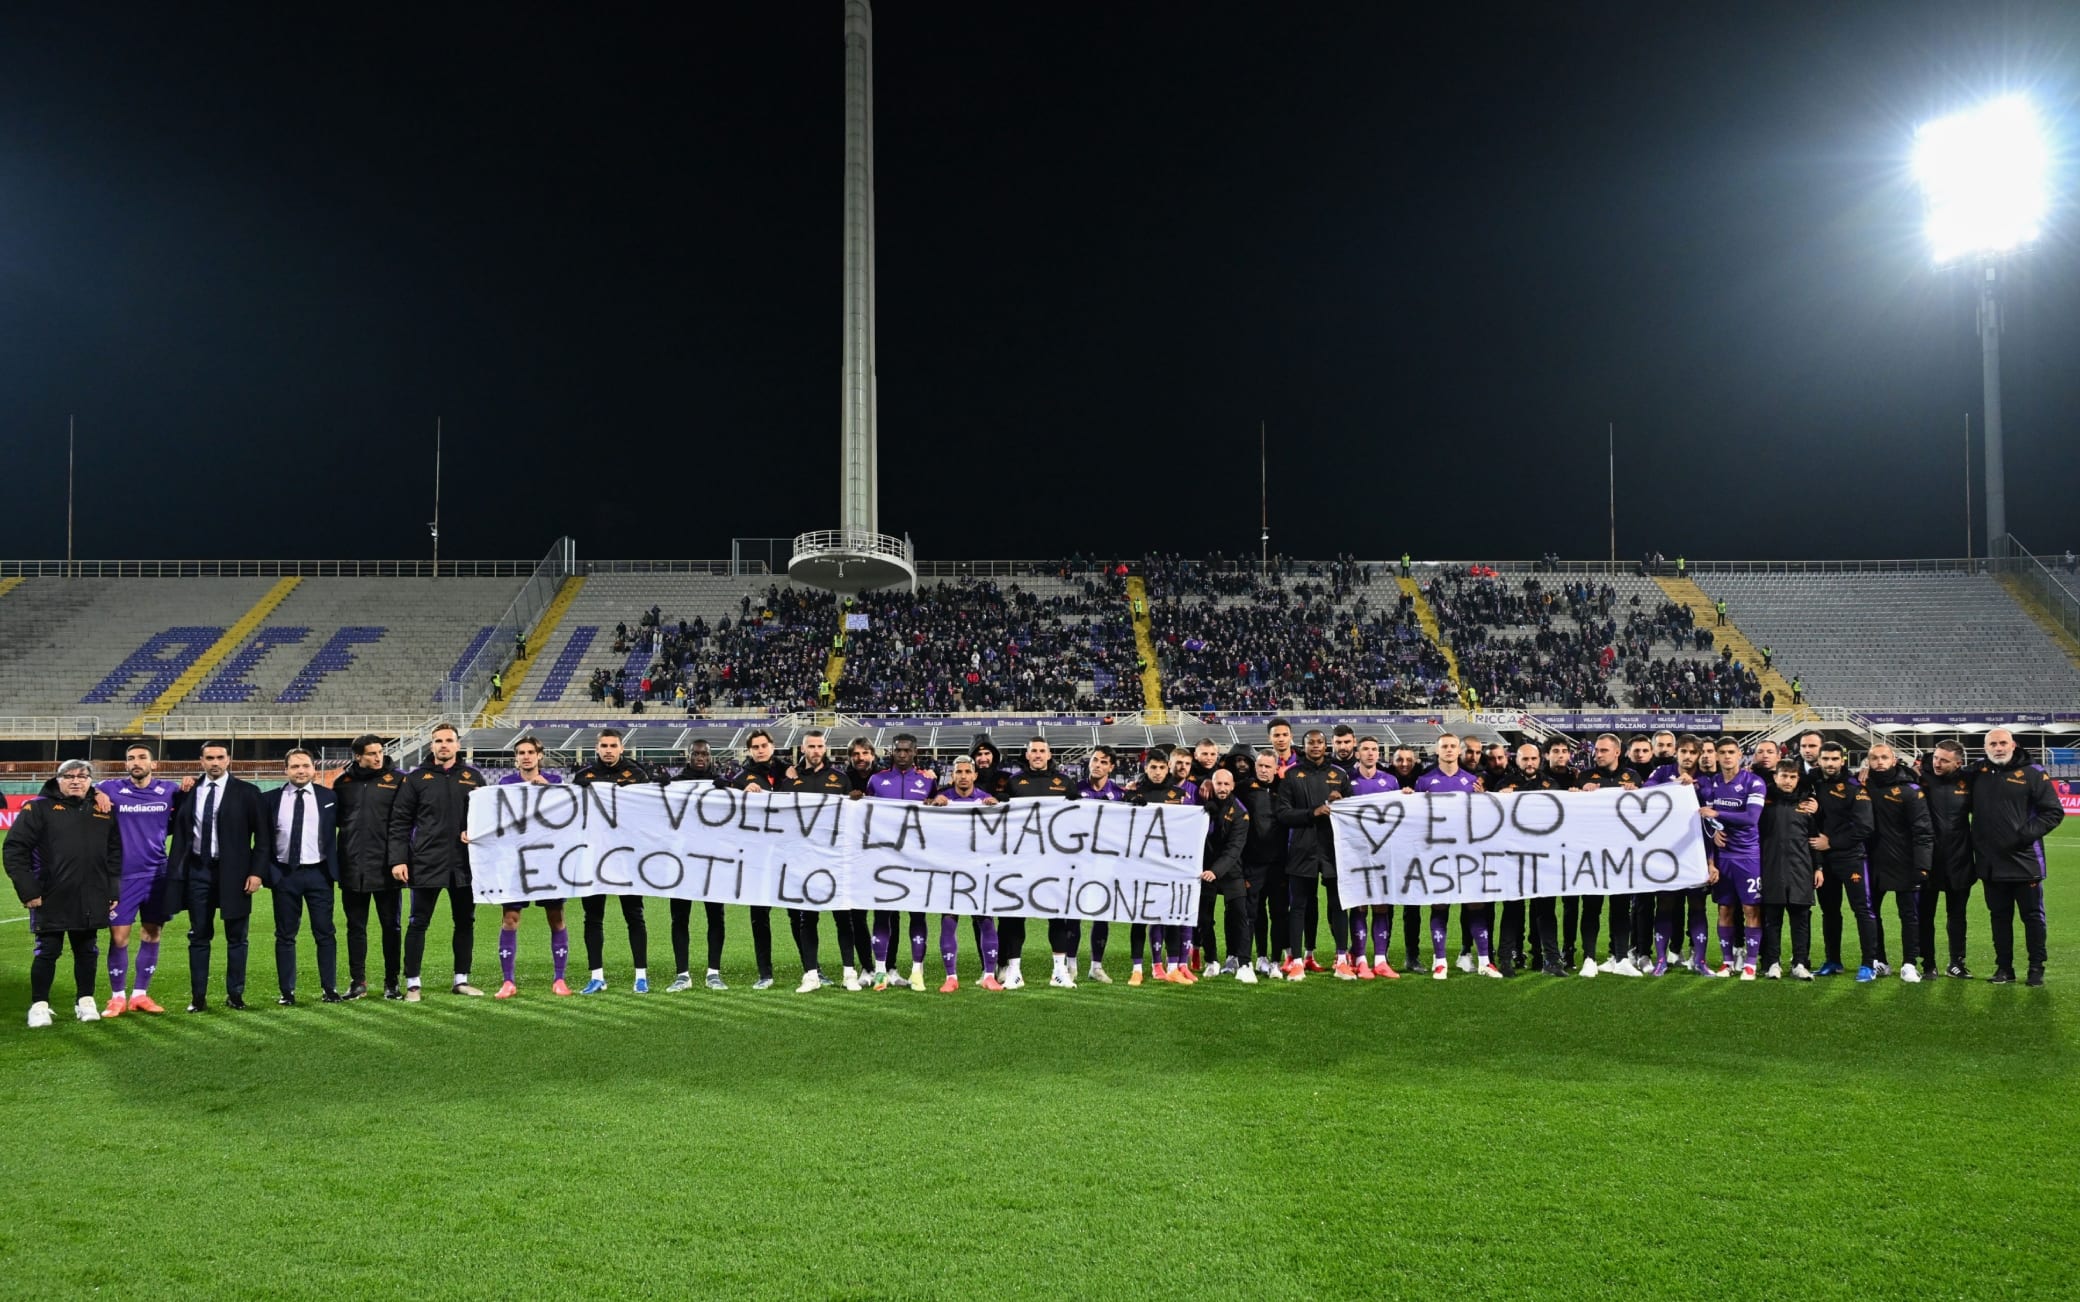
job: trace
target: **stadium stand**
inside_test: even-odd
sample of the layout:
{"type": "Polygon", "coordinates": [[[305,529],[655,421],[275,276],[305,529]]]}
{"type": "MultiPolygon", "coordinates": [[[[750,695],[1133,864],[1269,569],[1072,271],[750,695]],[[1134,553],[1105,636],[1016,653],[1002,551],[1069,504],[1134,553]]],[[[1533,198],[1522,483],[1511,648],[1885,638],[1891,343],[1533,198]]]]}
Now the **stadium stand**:
{"type": "Polygon", "coordinates": [[[1727,601],[1730,616],[1758,646],[1770,646],[1777,669],[1803,679],[1805,699],[1865,710],[2071,710],[2080,702],[2080,671],[1992,575],[1954,570],[1924,573],[1778,574],[1699,574],[1696,581],[1711,597],[1727,601]]]}

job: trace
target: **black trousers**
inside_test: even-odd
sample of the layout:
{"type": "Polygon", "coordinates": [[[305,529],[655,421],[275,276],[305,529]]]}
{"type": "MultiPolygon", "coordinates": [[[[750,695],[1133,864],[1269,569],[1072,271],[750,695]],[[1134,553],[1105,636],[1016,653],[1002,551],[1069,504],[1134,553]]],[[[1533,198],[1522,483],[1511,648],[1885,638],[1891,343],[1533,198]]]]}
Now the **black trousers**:
{"type": "Polygon", "coordinates": [[[1655,925],[1662,906],[1661,893],[1648,892],[1631,895],[1629,948],[1632,953],[1650,957],[1653,951],[1655,925]]]}
{"type": "Polygon", "coordinates": [[[842,964],[847,967],[870,968],[872,964],[871,927],[869,912],[865,910],[841,910],[835,914],[838,942],[842,964]]]}
{"type": "Polygon", "coordinates": [[[1204,963],[1211,965],[1218,962],[1220,945],[1215,932],[1215,903],[1222,893],[1216,884],[1202,882],[1198,912],[1195,924],[1193,943],[1204,952],[1204,963]]]}
{"type": "MultiPolygon", "coordinates": [[[[1317,877],[1288,874],[1291,952],[1297,957],[1309,952],[1303,942],[1307,933],[1309,916],[1315,913],[1323,894],[1316,889],[1317,877]]],[[[1334,943],[1338,952],[1346,952],[1348,946],[1347,915],[1341,903],[1335,875],[1331,874],[1318,880],[1326,890],[1326,901],[1320,907],[1327,913],[1334,943]]]]}
{"type": "Polygon", "coordinates": [[[322,990],[329,993],[337,989],[337,951],[334,923],[334,888],[321,865],[305,865],[285,873],[271,890],[275,923],[275,957],[279,989],[283,995],[293,995],[296,988],[297,964],[297,939],[304,913],[308,911],[322,990]]]}
{"type": "Polygon", "coordinates": [[[791,931],[804,972],[820,971],[819,952],[820,913],[814,910],[800,909],[788,909],[791,931]]]}
{"type": "Polygon", "coordinates": [[[1006,917],[998,920],[997,924],[999,937],[1000,961],[1006,964],[1015,959],[1021,959],[1026,937],[1026,919],[1022,917],[1006,917]]]}
{"type": "Polygon", "coordinates": [[[1879,960],[1889,962],[1882,911],[1883,902],[1888,895],[1894,899],[1896,914],[1899,922],[1903,964],[1916,962],[1919,956],[1917,950],[1920,934],[1918,910],[1919,897],[1918,886],[1897,890],[1881,886],[1873,886],[1871,905],[1875,952],[1879,960]]]}
{"type": "MultiPolygon", "coordinates": [[[[206,869],[190,868],[186,888],[186,905],[190,920],[188,939],[192,1000],[198,1004],[206,998],[215,922],[221,911],[221,896],[216,880],[216,864],[206,869]]],[[[227,997],[242,997],[245,990],[250,912],[243,916],[222,918],[227,945],[225,983],[227,997]]],[[[243,882],[232,882],[224,888],[243,894],[243,882]]]]}
{"type": "Polygon", "coordinates": [[[1570,896],[1563,899],[1564,926],[1562,935],[1579,940],[1580,957],[1594,958],[1598,943],[1603,906],[1596,896],[1570,896]]]}
{"type": "Polygon", "coordinates": [[[1211,939],[1212,913],[1209,903],[1216,896],[1222,901],[1228,957],[1242,964],[1248,964],[1251,955],[1253,910],[1249,903],[1246,881],[1238,876],[1230,882],[1207,884],[1202,894],[1201,929],[1195,934],[1211,939]]]}
{"type": "Polygon", "coordinates": [[[2018,911],[2022,918],[2028,963],[2034,969],[2046,964],[2046,919],[2041,881],[1988,881],[1983,888],[1990,915],[1991,931],[1996,968],[2013,972],[2013,923],[2018,911]]]}
{"type": "Polygon", "coordinates": [[[1405,967],[1412,970],[1428,966],[1422,957],[1423,940],[1427,932],[1428,905],[1403,905],[1401,909],[1402,939],[1404,947],[1405,967]]]}
{"type": "MultiPolygon", "coordinates": [[[[595,895],[583,897],[583,938],[587,967],[591,970],[603,969],[604,920],[607,896],[595,895]]],[[[613,897],[619,900],[627,931],[631,952],[632,966],[647,969],[647,925],[644,913],[644,897],[637,895],[621,895],[613,897]]]]}
{"type": "Polygon", "coordinates": [[[1973,883],[1968,880],[1961,885],[1951,885],[1932,877],[1919,888],[1918,912],[1920,933],[1918,951],[1933,966],[1937,961],[1935,919],[1938,897],[1942,900],[1945,911],[1948,962],[1962,966],[1966,957],[1969,906],[1973,883]]]}
{"type": "Polygon", "coordinates": [[[474,945],[474,906],[469,886],[452,886],[444,888],[415,887],[411,889],[411,910],[405,937],[404,973],[408,982],[419,976],[425,947],[426,932],[443,894],[448,898],[453,931],[451,942],[454,972],[459,976],[470,971],[474,945]]]}
{"type": "Polygon", "coordinates": [[[402,940],[401,893],[396,888],[367,893],[343,888],[339,899],[346,919],[348,964],[350,983],[367,983],[368,920],[372,903],[381,937],[385,989],[396,986],[399,978],[402,940]]]}
{"type": "Polygon", "coordinates": [[[1540,967],[1561,962],[1562,954],[1558,929],[1557,897],[1537,897],[1526,902],[1530,923],[1532,948],[1529,961],[1540,967]]]}
{"type": "Polygon", "coordinates": [[[1528,959],[1525,943],[1526,900],[1512,899],[1502,902],[1499,912],[1499,922],[1493,936],[1493,947],[1498,965],[1505,971],[1513,970],[1519,963],[1528,959]]]}
{"type": "Polygon", "coordinates": [[[1868,965],[1878,955],[1879,941],[1861,863],[1837,865],[1824,864],[1822,881],[1815,894],[1821,912],[1824,962],[1840,965],[1842,951],[1842,904],[1846,896],[1856,921],[1859,946],[1859,966],[1868,965]]]}
{"type": "Polygon", "coordinates": [[[1073,919],[1049,918],[1048,923],[1048,933],[1050,949],[1053,954],[1073,957],[1077,952],[1081,928],[1080,923],[1073,919]]]}
{"type": "Polygon", "coordinates": [[[1781,963],[1781,928],[1785,917],[1789,917],[1792,946],[1792,963],[1810,968],[1811,926],[1812,906],[1764,903],[1759,963],[1762,970],[1781,963]]]}
{"type": "Polygon", "coordinates": [[[1631,920],[1633,895],[1613,895],[1607,897],[1609,941],[1613,959],[1625,957],[1631,942],[1631,920]]]}
{"type": "MultiPolygon", "coordinates": [[[[690,923],[693,901],[673,898],[670,902],[670,935],[676,973],[690,973],[690,923]]],[[[707,964],[709,970],[720,971],[725,938],[724,907],[720,902],[708,901],[702,903],[705,911],[707,964]]]]}
{"type": "MultiPolygon", "coordinates": [[[[1269,865],[1257,866],[1244,865],[1245,905],[1252,923],[1253,946],[1256,958],[1275,958],[1273,938],[1282,934],[1287,912],[1283,873],[1269,865]]],[[[1242,954],[1246,962],[1251,955],[1242,954]]]]}
{"type": "Polygon", "coordinates": [[[34,936],[30,979],[32,1003],[48,1003],[54,979],[59,955],[69,939],[72,952],[74,977],[78,998],[95,997],[99,956],[97,930],[37,931],[34,936]]]}

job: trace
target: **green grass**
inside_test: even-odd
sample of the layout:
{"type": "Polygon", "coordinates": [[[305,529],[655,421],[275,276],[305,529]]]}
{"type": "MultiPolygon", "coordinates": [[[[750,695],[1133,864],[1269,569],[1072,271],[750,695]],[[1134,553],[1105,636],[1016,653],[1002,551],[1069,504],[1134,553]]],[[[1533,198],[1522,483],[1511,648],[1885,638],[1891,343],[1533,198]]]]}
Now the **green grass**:
{"type": "MultiPolygon", "coordinates": [[[[25,1031],[27,932],[0,925],[0,1104],[13,1126],[0,1175],[0,1294],[37,1295],[940,1297],[1572,1297],[2073,1297],[2079,1275],[2080,828],[2068,823],[2053,846],[2051,986],[2040,991],[1938,980],[1923,984],[1473,980],[1101,989],[953,995],[750,992],[747,924],[731,913],[731,992],[632,997],[619,914],[608,913],[610,997],[552,1000],[542,919],[526,919],[522,999],[274,1008],[271,937],[256,925],[249,1010],[25,1031]]],[[[187,985],[179,923],[154,986],[176,1010],[187,985]]],[[[477,974],[496,976],[493,911],[479,911],[477,974]]],[[[1991,971],[1985,919],[1975,900],[1972,961],[1991,971]]],[[[653,955],[669,967],[664,907],[653,904],[653,955]]],[[[446,936],[428,945],[430,978],[447,973],[446,936]]]]}

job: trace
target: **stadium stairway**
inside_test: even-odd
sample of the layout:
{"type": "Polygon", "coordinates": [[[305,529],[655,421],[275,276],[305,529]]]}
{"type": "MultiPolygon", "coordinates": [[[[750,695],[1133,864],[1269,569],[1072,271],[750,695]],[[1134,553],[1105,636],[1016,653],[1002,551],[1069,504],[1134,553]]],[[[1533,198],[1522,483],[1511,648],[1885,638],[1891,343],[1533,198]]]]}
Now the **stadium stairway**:
{"type": "Polygon", "coordinates": [[[1145,666],[1141,674],[1145,711],[1158,720],[1166,718],[1161,681],[1149,610],[1146,585],[1142,577],[1137,575],[1128,577],[1126,588],[1132,615],[1136,649],[1145,666]]]}
{"type": "Polygon", "coordinates": [[[144,733],[155,721],[161,720],[191,692],[208,678],[223,661],[245,644],[259,626],[301,583],[300,577],[288,577],[278,581],[236,622],[128,725],[127,731],[132,734],[144,733]]]}
{"type": "Polygon", "coordinates": [[[3,597],[25,581],[21,576],[0,579],[0,597],[3,597]]]}
{"type": "MultiPolygon", "coordinates": [[[[2011,573],[2003,572],[1997,576],[2000,583],[2019,607],[2041,628],[2074,665],[2076,669],[2080,669],[2080,641],[2058,622],[2020,579],[2011,573]]],[[[0,593],[4,593],[4,587],[0,587],[0,593]]]]}
{"type": "MultiPolygon", "coordinates": [[[[583,575],[573,575],[566,578],[527,637],[528,656],[514,661],[507,666],[503,688],[505,698],[501,705],[519,700],[518,692],[537,659],[545,653],[557,628],[587,581],[583,575]]],[[[488,705],[479,719],[477,726],[490,726],[494,712],[488,705]]]]}
{"type": "Polygon", "coordinates": [[[1415,579],[1401,576],[1397,582],[1402,593],[1411,598],[1419,626],[1425,635],[1444,657],[1447,667],[1449,680],[1456,696],[1463,700],[1464,689],[1461,682],[1459,666],[1453,649],[1443,636],[1433,608],[1427,600],[1415,579]]]}
{"type": "Polygon", "coordinates": [[[824,678],[834,692],[842,678],[845,666],[844,646],[847,640],[844,622],[847,611],[842,609],[838,612],[839,626],[833,638],[833,649],[827,659],[824,678]]]}
{"type": "Polygon", "coordinates": [[[1736,659],[1755,673],[1764,691],[1774,694],[1778,711],[1790,711],[1800,722],[1816,716],[1808,704],[1792,705],[1793,692],[1789,681],[1776,669],[1763,667],[1763,659],[1757,647],[1740,630],[1730,608],[1725,626],[1717,625],[1714,600],[1691,578],[1655,575],[1654,580],[1671,601],[1690,608],[1697,623],[1712,630],[1716,645],[1731,649],[1736,659]]]}

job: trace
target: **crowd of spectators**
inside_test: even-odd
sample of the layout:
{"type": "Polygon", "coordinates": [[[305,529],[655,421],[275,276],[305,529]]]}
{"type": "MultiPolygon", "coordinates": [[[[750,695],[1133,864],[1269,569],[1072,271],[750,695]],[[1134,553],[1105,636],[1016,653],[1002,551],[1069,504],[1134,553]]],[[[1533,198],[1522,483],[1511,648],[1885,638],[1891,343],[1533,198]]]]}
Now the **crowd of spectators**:
{"type": "Polygon", "coordinates": [[[617,625],[612,648],[621,662],[594,670],[587,687],[591,701],[641,712],[652,705],[694,715],[715,708],[756,708],[782,712],[813,708],[831,697],[825,675],[836,625],[836,600],[828,593],[771,584],[761,597],[742,597],[737,618],[722,615],[711,628],[702,617],[670,619],[655,605],[641,615],[633,629],[625,622],[617,625]]]}
{"type": "Polygon", "coordinates": [[[852,627],[846,634],[845,669],[836,689],[836,705],[857,712],[937,712],[990,709],[1021,711],[1140,709],[1143,703],[1132,622],[1124,596],[1125,576],[1112,567],[1060,572],[1065,589],[1045,596],[1019,586],[972,579],[860,595],[845,609],[852,627]]]}
{"type": "Polygon", "coordinates": [[[1375,567],[1361,563],[1351,554],[1340,554],[1331,561],[1302,561],[1279,553],[1266,558],[1230,555],[1216,551],[1205,558],[1191,558],[1173,553],[1151,553],[1142,557],[1141,572],[1151,601],[1199,597],[1242,597],[1264,589],[1274,590],[1296,579],[1321,580],[1335,600],[1342,600],[1360,585],[1371,586],[1375,567]]]}

